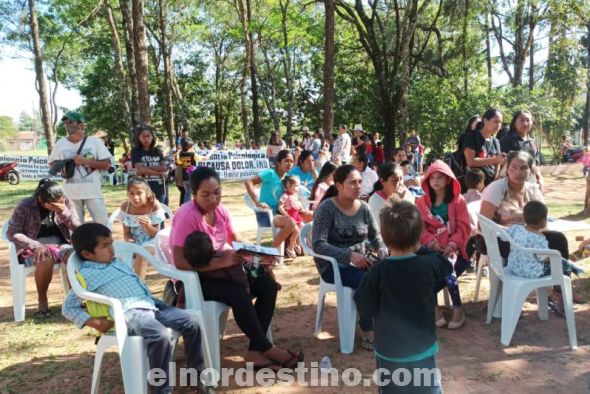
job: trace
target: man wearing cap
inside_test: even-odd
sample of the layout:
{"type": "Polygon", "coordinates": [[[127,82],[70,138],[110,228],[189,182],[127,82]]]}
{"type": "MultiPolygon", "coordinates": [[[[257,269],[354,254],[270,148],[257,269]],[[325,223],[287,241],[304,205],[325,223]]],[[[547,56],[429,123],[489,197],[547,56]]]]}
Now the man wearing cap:
{"type": "Polygon", "coordinates": [[[64,180],[64,190],[67,197],[73,201],[80,221],[84,223],[85,212],[84,208],[87,208],[94,222],[102,223],[106,225],[108,221],[108,216],[101,189],[101,179],[100,170],[109,170],[111,155],[100,138],[93,136],[87,136],[85,142],[85,123],[82,113],[71,111],[65,114],[62,119],[67,135],[57,141],[48,159],[49,166],[54,171],[66,159],[73,159],[76,165],[73,177],[64,180]],[[83,147],[78,155],[78,151],[83,142],[83,147]]]}

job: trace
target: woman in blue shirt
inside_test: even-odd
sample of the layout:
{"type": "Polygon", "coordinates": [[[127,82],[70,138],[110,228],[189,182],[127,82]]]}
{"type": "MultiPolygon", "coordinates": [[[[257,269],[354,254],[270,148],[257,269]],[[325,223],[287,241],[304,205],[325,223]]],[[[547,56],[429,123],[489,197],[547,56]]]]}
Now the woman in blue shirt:
{"type": "MultiPolygon", "coordinates": [[[[275,168],[270,168],[263,170],[257,175],[245,181],[246,190],[257,208],[264,210],[272,210],[274,225],[280,229],[279,233],[274,237],[272,246],[277,247],[283,243],[290,235],[297,236],[298,228],[294,220],[288,216],[283,216],[278,213],[278,203],[280,198],[283,193],[282,179],[289,171],[292,168],[294,159],[292,153],[288,150],[282,150],[277,154],[275,168]],[[260,193],[258,196],[255,190],[255,185],[260,185],[260,193]]],[[[256,212],[256,218],[259,226],[264,227],[271,227],[270,218],[265,211],[256,212]]]]}
{"type": "Polygon", "coordinates": [[[288,173],[288,175],[295,176],[299,178],[300,184],[309,190],[312,190],[316,179],[317,179],[317,174],[314,163],[314,159],[313,155],[311,151],[304,150],[299,156],[297,166],[293,167],[288,173]]]}

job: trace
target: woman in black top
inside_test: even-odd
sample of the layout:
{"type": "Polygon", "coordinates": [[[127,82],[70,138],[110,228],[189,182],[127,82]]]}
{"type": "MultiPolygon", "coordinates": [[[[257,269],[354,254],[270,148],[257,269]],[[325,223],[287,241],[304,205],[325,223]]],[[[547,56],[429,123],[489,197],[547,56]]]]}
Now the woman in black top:
{"type": "Polygon", "coordinates": [[[499,142],[494,136],[500,129],[502,125],[502,113],[498,110],[494,108],[490,108],[484,114],[481,121],[477,125],[474,133],[467,133],[463,141],[463,150],[467,167],[475,168],[479,168],[485,173],[485,184],[486,186],[498,177],[499,170],[505,159],[505,155],[500,150],[500,146],[499,142]]]}
{"type": "Polygon", "coordinates": [[[134,137],[134,146],[131,152],[131,158],[132,164],[136,171],[136,175],[144,177],[158,200],[163,204],[168,205],[168,192],[166,182],[166,178],[168,173],[167,162],[161,148],[155,146],[156,140],[153,130],[149,125],[142,125],[137,128],[134,137]]]}

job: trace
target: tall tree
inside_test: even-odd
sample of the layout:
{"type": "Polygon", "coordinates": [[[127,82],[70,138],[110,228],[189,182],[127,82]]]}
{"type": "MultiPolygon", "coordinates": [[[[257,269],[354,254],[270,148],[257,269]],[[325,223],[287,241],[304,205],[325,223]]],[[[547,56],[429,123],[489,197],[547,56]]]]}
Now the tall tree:
{"type": "Polygon", "coordinates": [[[334,0],[324,0],[325,16],[324,39],[324,55],[323,78],[323,95],[324,99],[323,116],[323,128],[326,135],[330,135],[334,127],[334,101],[335,97],[334,84],[335,54],[334,36],[335,34],[335,5],[334,0]]]}
{"type": "Polygon", "coordinates": [[[286,141],[290,146],[292,139],[292,129],[294,105],[294,91],[293,82],[292,61],[289,43],[289,32],[287,23],[288,11],[290,0],[279,0],[279,5],[281,13],[281,30],[283,39],[281,47],[283,68],[287,87],[287,110],[286,133],[286,141]]]}
{"type": "MultiPolygon", "coordinates": [[[[355,0],[354,6],[343,0],[336,0],[336,12],[356,28],[359,40],[370,59],[374,69],[379,91],[380,110],[384,125],[385,153],[387,157],[391,157],[398,136],[400,143],[404,140],[403,131],[397,129],[401,119],[400,107],[405,106],[405,97],[409,87],[411,76],[420,63],[423,54],[436,28],[436,24],[441,12],[442,0],[434,9],[430,9],[431,1],[408,0],[402,8],[397,1],[373,1],[368,4],[362,0],[355,0]]],[[[431,59],[430,64],[425,65],[428,69],[442,75],[444,71],[441,63],[443,59],[431,59]]]]}
{"type": "Polygon", "coordinates": [[[48,91],[48,87],[43,66],[43,56],[40,37],[39,28],[37,17],[35,0],[28,0],[29,10],[29,22],[31,30],[31,35],[33,46],[34,59],[36,79],[37,89],[39,96],[39,100],[41,112],[43,129],[47,144],[48,153],[50,153],[53,148],[55,141],[53,126],[51,120],[51,111],[49,107],[48,91]]]}
{"type": "Polygon", "coordinates": [[[166,102],[166,128],[170,146],[174,146],[174,137],[175,133],[174,118],[174,110],[172,86],[172,72],[171,51],[171,47],[168,42],[166,28],[167,24],[166,7],[166,0],[159,0],[159,5],[158,9],[159,13],[160,43],[160,51],[164,65],[164,86],[166,102]]]}
{"type": "Polygon", "coordinates": [[[109,0],[104,0],[105,10],[105,16],[110,29],[114,60],[115,67],[117,72],[118,84],[118,91],[124,115],[124,123],[129,134],[129,140],[133,141],[132,129],[133,131],[133,118],[129,102],[129,89],[128,82],[123,63],[123,59],[121,51],[121,44],[118,30],[111,5],[109,0]]]}
{"type": "Polygon", "coordinates": [[[134,36],[133,18],[131,10],[131,0],[119,0],[124,36],[128,74],[128,81],[131,92],[131,107],[132,123],[134,127],[140,123],[137,74],[135,65],[134,36]]]}
{"type": "Polygon", "coordinates": [[[497,42],[502,66],[504,71],[508,76],[511,84],[515,87],[522,85],[523,75],[528,54],[532,47],[536,27],[540,19],[544,17],[546,11],[549,3],[547,1],[541,9],[537,4],[540,1],[532,0],[527,5],[527,0],[516,0],[516,7],[511,4],[498,4],[498,0],[491,0],[491,27],[497,42]]]}
{"type": "Polygon", "coordinates": [[[132,0],[133,32],[133,49],[135,60],[135,69],[137,81],[139,118],[139,122],[145,124],[149,124],[151,119],[149,90],[148,83],[148,56],[147,49],[146,30],[144,20],[144,0],[132,0]]]}

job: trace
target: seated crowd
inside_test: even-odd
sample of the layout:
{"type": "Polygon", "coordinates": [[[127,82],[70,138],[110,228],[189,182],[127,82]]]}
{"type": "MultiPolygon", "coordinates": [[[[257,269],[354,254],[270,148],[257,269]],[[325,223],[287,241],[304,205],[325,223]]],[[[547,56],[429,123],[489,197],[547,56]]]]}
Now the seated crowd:
{"type": "MultiPolygon", "coordinates": [[[[300,150],[289,151],[277,131],[271,135],[267,152],[272,166],[245,181],[246,191],[256,209],[256,220],[260,227],[276,227],[271,246],[285,245],[285,257],[292,258],[303,255],[299,234],[303,224],[313,222],[311,244],[315,253],[335,257],[343,285],[355,289],[363,349],[375,350],[378,365],[390,369],[410,365],[432,368],[438,348],[434,327],[460,328],[465,324],[458,279],[470,266],[474,253],[486,254],[486,245],[478,234],[474,211],[508,228],[511,235],[521,245],[559,250],[564,260],[564,274],[577,270],[566,263],[570,253],[564,234],[546,230],[547,208],[543,203],[542,178],[538,169],[538,149],[528,134],[533,121],[529,112],[518,111],[510,125],[510,131],[500,143],[494,136],[502,124],[502,113],[492,108],[485,112],[482,119],[473,119],[458,143],[468,168],[460,181],[445,162],[437,160],[425,167],[419,137],[413,131],[404,147],[396,149],[391,160],[385,160],[379,135],[365,134],[359,124],[352,140],[343,124],[336,139],[326,138],[321,129],[313,135],[307,130],[300,150]],[[437,305],[436,293],[446,287],[452,301],[452,314],[446,317],[437,305]]],[[[7,237],[17,245],[20,263],[34,266],[39,305],[36,318],[49,315],[47,292],[55,263],[66,262],[72,248],[85,261],[80,272],[94,292],[122,299],[129,330],[145,337],[151,365],[162,365],[170,359],[169,339],[162,334],[163,327],[174,327],[184,335],[188,364],[202,370],[199,329],[182,309],[185,304],[182,283],[177,283],[177,309],[154,298],[144,283],[147,263],[137,256],[131,270],[114,255],[111,231],[99,222],[82,225],[85,205],[99,218],[104,204],[101,195],[98,208],[87,201],[93,196],[71,199],[67,191],[78,186],[76,176],[65,180],[65,188],[50,180],[42,180],[33,195],[16,206],[9,223],[7,237]]],[[[216,171],[200,165],[188,138],[177,155],[177,164],[181,169],[177,182],[183,203],[174,214],[170,236],[170,262],[178,269],[198,272],[204,300],[221,302],[231,307],[236,324],[249,339],[247,358],[257,368],[293,368],[305,357],[301,351],[275,346],[267,337],[281,285],[276,281],[268,258],[258,265],[233,250],[232,243],[243,241],[222,201],[222,183],[216,171]]],[[[154,253],[154,238],[167,220],[163,206],[170,201],[165,179],[167,168],[162,152],[155,147],[155,136],[149,125],[137,129],[132,159],[137,175],[127,182],[127,199],[120,207],[124,241],[139,244],[154,253]]],[[[80,327],[88,326],[104,332],[112,327],[112,320],[94,317],[81,307],[81,301],[70,291],[62,313],[80,327]]],[[[508,243],[501,243],[501,251],[515,275],[529,277],[548,275],[547,264],[530,256],[526,258],[511,253],[508,243]]],[[[315,258],[317,272],[326,283],[334,283],[334,269],[329,262],[315,258]]],[[[96,161],[75,163],[102,170],[103,150],[99,147],[96,161]]],[[[559,287],[554,289],[553,301],[557,312],[562,312],[559,287]]],[[[86,138],[68,139],[75,153],[86,138]]],[[[80,133],[80,128],[70,127],[70,136],[80,133]]],[[[68,125],[77,119],[63,118],[68,125]]]]}

